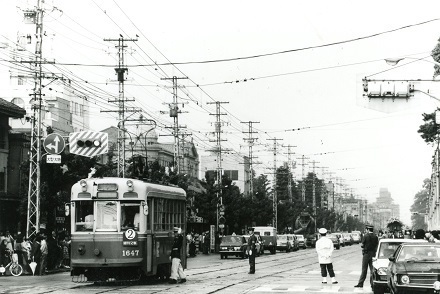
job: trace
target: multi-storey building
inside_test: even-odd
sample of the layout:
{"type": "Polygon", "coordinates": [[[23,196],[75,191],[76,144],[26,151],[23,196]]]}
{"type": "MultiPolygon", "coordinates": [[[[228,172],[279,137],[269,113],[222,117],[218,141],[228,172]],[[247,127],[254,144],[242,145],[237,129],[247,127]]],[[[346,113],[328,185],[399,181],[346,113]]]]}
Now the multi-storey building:
{"type": "Polygon", "coordinates": [[[0,231],[10,230],[12,232],[16,231],[19,221],[19,213],[18,209],[20,202],[20,185],[21,181],[20,164],[28,158],[27,153],[29,149],[28,138],[23,134],[15,133],[10,129],[9,122],[10,118],[21,119],[25,117],[26,111],[23,109],[5,100],[0,98],[0,231]]]}

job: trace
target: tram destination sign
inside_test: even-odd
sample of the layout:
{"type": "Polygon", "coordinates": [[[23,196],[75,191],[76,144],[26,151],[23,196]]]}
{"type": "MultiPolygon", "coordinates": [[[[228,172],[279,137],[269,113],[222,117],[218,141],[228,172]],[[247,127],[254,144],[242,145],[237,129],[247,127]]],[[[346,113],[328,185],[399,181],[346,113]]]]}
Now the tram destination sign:
{"type": "Polygon", "coordinates": [[[138,246],[138,235],[135,230],[131,229],[127,229],[123,234],[123,246],[131,246],[135,247],[138,246]]]}

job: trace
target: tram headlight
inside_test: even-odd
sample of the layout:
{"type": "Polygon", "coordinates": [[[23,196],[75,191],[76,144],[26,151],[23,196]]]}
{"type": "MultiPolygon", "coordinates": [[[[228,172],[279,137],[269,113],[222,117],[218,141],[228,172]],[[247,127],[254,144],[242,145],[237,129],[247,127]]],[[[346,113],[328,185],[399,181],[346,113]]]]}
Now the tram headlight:
{"type": "Polygon", "coordinates": [[[78,251],[80,255],[84,255],[86,251],[85,249],[85,245],[84,244],[80,244],[78,247],[78,251]]]}
{"type": "Polygon", "coordinates": [[[81,186],[83,192],[86,192],[87,190],[87,182],[85,180],[81,180],[80,182],[80,186],[81,186]]]}
{"type": "Polygon", "coordinates": [[[134,184],[132,180],[127,180],[127,183],[126,183],[128,187],[128,189],[131,193],[134,189],[134,184]]]}

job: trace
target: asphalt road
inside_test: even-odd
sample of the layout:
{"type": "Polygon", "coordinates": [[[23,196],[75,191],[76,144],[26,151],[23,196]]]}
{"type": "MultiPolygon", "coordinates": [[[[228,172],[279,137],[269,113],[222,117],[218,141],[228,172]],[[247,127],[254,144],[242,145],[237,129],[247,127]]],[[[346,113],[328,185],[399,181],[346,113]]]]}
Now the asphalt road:
{"type": "Polygon", "coordinates": [[[322,284],[316,251],[310,248],[288,253],[282,252],[272,255],[268,252],[256,259],[256,274],[248,274],[249,266],[247,259],[236,258],[220,259],[219,254],[199,255],[188,260],[187,277],[187,282],[183,284],[171,285],[164,281],[154,281],[143,284],[111,284],[99,285],[91,283],[73,283],[69,272],[64,272],[41,276],[0,277],[0,293],[80,293],[84,294],[93,293],[189,293],[193,294],[218,293],[252,293],[256,294],[269,293],[373,293],[367,282],[362,290],[353,288],[359,278],[361,265],[361,252],[359,244],[333,251],[334,267],[338,284],[322,284]]]}

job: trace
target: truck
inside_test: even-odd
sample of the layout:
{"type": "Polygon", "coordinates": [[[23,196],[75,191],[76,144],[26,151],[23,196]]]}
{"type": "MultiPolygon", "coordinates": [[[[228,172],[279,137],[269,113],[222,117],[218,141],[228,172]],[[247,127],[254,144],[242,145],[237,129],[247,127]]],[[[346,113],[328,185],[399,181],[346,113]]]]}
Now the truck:
{"type": "Polygon", "coordinates": [[[301,212],[299,216],[297,218],[295,222],[295,226],[296,230],[294,230],[294,234],[300,234],[304,235],[306,245],[310,247],[314,247],[317,239],[317,235],[315,231],[315,220],[310,213],[306,212],[301,212]]]}
{"type": "Polygon", "coordinates": [[[277,233],[276,228],[269,226],[257,226],[255,227],[254,228],[254,234],[259,235],[260,235],[263,241],[264,250],[268,250],[272,253],[270,254],[275,254],[276,252],[277,240],[277,233]]]}

